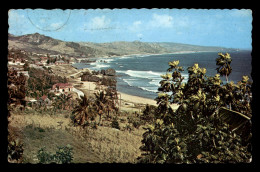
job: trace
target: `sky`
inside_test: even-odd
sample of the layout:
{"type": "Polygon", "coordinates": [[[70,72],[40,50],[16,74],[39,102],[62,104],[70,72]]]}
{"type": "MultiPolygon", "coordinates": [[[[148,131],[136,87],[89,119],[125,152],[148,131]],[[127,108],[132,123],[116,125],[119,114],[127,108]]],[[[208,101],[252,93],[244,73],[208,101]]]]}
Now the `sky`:
{"type": "Polygon", "coordinates": [[[98,43],[120,41],[131,41],[154,42],[170,42],[209,46],[219,46],[228,48],[251,49],[252,37],[251,38],[252,24],[252,11],[248,9],[236,10],[238,9],[227,10],[213,9],[209,10],[205,9],[113,9],[63,10],[57,9],[53,10],[35,9],[10,9],[8,15],[9,33],[18,36],[27,34],[38,33],[64,41],[83,42],[94,42],[98,43]]]}

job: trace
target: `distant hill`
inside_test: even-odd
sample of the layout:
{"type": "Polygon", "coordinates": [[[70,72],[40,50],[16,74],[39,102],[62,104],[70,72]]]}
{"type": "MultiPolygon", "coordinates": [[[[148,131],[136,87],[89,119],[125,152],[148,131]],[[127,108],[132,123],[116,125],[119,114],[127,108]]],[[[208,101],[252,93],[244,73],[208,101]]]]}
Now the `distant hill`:
{"type": "Polygon", "coordinates": [[[219,47],[202,46],[185,44],[176,43],[160,42],[142,42],[138,41],[128,42],[123,41],[117,42],[103,43],[81,42],[69,42],[63,41],[46,36],[37,33],[19,36],[15,36],[9,33],[8,37],[9,49],[13,48],[18,49],[24,50],[29,52],[42,53],[56,54],[60,54],[77,57],[89,57],[112,56],[116,56],[134,54],[148,54],[173,53],[183,51],[211,51],[222,52],[236,50],[234,49],[219,47]]]}

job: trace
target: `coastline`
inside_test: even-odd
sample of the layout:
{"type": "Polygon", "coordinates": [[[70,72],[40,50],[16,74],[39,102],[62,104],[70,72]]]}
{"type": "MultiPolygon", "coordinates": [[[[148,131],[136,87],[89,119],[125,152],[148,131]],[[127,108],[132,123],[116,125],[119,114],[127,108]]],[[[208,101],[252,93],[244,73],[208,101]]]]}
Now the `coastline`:
{"type": "MultiPolygon", "coordinates": [[[[93,93],[98,91],[99,90],[98,87],[102,87],[105,88],[105,86],[96,86],[98,85],[94,82],[85,81],[81,81],[80,78],[77,78],[69,81],[71,82],[69,83],[73,84],[74,87],[81,91],[85,94],[88,95],[93,94],[93,93]]],[[[152,105],[156,106],[156,101],[152,99],[142,97],[138,96],[136,96],[124,93],[118,91],[118,98],[125,102],[136,104],[140,104],[147,105],[145,104],[152,105]]]]}
{"type": "MultiPolygon", "coordinates": [[[[85,71],[87,69],[91,71],[90,69],[86,68],[82,69],[78,69],[71,65],[71,64],[69,65],[63,65],[50,67],[55,71],[56,74],[67,78],[69,83],[70,83],[80,92],[82,92],[87,95],[93,95],[93,93],[103,88],[105,88],[105,86],[101,85],[96,84],[98,83],[86,81],[81,81],[80,74],[81,73],[85,71]],[[71,76],[75,76],[75,78],[71,78],[71,76]]],[[[133,108],[134,110],[134,108],[142,106],[143,107],[148,104],[149,105],[157,106],[156,100],[152,99],[143,97],[129,94],[118,91],[118,97],[122,104],[122,107],[133,108]]],[[[177,109],[178,105],[174,104],[172,106],[173,109],[177,109]]],[[[187,53],[186,51],[184,52],[178,52],[181,53],[187,53]]],[[[113,57],[108,57],[111,58],[113,57]]]]}
{"type": "MultiPolygon", "coordinates": [[[[149,105],[157,106],[157,102],[153,99],[146,98],[138,96],[128,94],[118,91],[117,90],[118,95],[118,99],[121,103],[119,104],[124,108],[128,107],[133,108],[138,106],[142,106],[149,105]]],[[[84,81],[80,81],[80,78],[78,78],[73,81],[75,82],[71,82],[74,86],[79,84],[79,82],[82,83],[80,87],[77,87],[77,89],[81,90],[84,94],[89,95],[93,94],[93,93],[98,91],[100,89],[96,89],[97,85],[95,82],[84,81]]],[[[173,110],[176,110],[179,106],[176,104],[172,104],[171,106],[173,110]]],[[[101,86],[101,87],[105,88],[105,86],[101,86]]]]}
{"type": "Polygon", "coordinates": [[[175,54],[181,54],[196,53],[211,52],[220,52],[218,51],[175,51],[177,52],[163,53],[151,53],[135,54],[130,54],[113,56],[115,55],[111,56],[106,56],[108,55],[97,57],[92,57],[97,59],[102,58],[117,58],[124,57],[139,56],[145,56],[160,55],[175,54]]]}

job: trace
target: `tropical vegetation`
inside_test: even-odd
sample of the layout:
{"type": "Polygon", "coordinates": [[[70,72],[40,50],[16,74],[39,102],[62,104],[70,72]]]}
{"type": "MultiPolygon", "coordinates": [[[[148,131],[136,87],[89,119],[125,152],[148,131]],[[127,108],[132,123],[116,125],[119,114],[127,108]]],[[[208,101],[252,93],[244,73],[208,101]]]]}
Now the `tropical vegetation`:
{"type": "MultiPolygon", "coordinates": [[[[116,86],[116,81],[102,77],[101,84],[108,85],[108,88],[95,91],[93,95],[85,95],[73,100],[71,95],[64,95],[56,96],[48,91],[54,83],[66,83],[68,79],[53,74],[49,68],[40,69],[30,68],[27,64],[23,66],[29,73],[30,76],[28,80],[23,74],[18,75],[17,71],[13,70],[8,70],[8,112],[11,112],[18,105],[22,105],[21,110],[25,110],[26,102],[25,97],[38,98],[46,94],[53,101],[51,110],[45,105],[32,106],[32,110],[36,111],[43,114],[59,112],[60,115],[65,111],[70,115],[71,123],[84,130],[88,127],[96,128],[102,126],[105,122],[110,121],[109,126],[115,129],[124,130],[131,132],[134,128],[139,129],[141,125],[145,131],[142,138],[142,145],[140,148],[142,155],[137,158],[140,163],[239,163],[246,163],[251,162],[252,154],[251,138],[252,138],[251,126],[252,108],[251,110],[252,94],[251,90],[252,84],[248,76],[243,76],[239,82],[235,83],[228,78],[232,71],[231,63],[232,59],[229,53],[223,54],[221,52],[216,60],[217,70],[216,76],[207,76],[207,68],[201,68],[198,63],[187,68],[189,76],[186,83],[182,74],[185,69],[180,65],[180,61],[173,61],[168,63],[169,67],[166,73],[161,76],[160,86],[158,89],[157,106],[146,105],[141,113],[133,112],[131,117],[125,112],[127,117],[128,123],[122,127],[122,119],[118,117],[124,113],[119,110],[118,94],[115,88],[110,86],[116,86]],[[221,76],[225,77],[226,81],[221,81],[221,76]],[[177,105],[178,109],[173,109],[173,105],[177,105]],[[101,121],[104,119],[108,121],[101,121]]],[[[37,155],[39,163],[71,163],[73,159],[73,150],[71,146],[60,146],[54,154],[46,151],[44,147],[38,150],[37,155]]],[[[8,137],[8,158],[12,161],[22,161],[23,151],[23,144],[11,133],[8,137]]],[[[39,133],[45,130],[39,127],[39,133]]]]}
{"type": "Polygon", "coordinates": [[[156,98],[158,106],[154,115],[155,119],[153,123],[145,127],[146,131],[143,135],[142,146],[139,148],[145,153],[139,158],[139,162],[152,163],[227,163],[250,162],[252,157],[251,152],[251,134],[250,130],[251,126],[251,103],[252,99],[251,88],[252,84],[247,76],[243,76],[242,80],[236,84],[228,81],[228,76],[232,70],[230,64],[231,58],[228,53],[224,55],[220,53],[216,63],[218,66],[216,75],[212,77],[206,76],[206,68],[200,68],[197,63],[188,68],[189,77],[187,83],[183,82],[184,78],[181,73],[184,69],[179,65],[179,61],[169,62],[169,68],[167,73],[161,77],[164,79],[160,82],[158,97],[156,98]],[[176,111],[172,110],[171,106],[174,102],[180,106],[176,111]],[[225,85],[221,80],[219,75],[224,75],[227,81],[225,85]]]}

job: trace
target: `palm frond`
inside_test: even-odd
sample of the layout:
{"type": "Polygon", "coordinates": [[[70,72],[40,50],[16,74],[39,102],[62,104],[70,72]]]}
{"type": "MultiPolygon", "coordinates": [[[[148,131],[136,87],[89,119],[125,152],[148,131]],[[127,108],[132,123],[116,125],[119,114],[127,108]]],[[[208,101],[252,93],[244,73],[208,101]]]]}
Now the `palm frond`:
{"type": "Polygon", "coordinates": [[[221,120],[228,124],[229,124],[229,126],[230,130],[236,132],[240,134],[245,135],[245,133],[249,133],[248,131],[250,130],[251,118],[239,112],[228,109],[224,107],[221,107],[219,110],[219,115],[221,120]]]}

